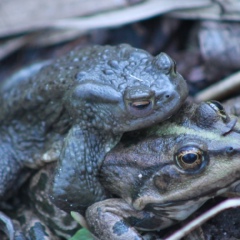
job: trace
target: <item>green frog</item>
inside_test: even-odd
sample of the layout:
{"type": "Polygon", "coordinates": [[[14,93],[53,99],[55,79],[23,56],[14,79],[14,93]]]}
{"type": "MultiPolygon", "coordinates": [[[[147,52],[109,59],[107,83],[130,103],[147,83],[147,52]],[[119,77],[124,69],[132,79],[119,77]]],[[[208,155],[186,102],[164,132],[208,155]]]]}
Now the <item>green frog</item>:
{"type": "Polygon", "coordinates": [[[140,232],[160,230],[185,219],[209,199],[236,187],[240,182],[240,121],[235,117],[228,115],[220,103],[213,101],[199,104],[186,103],[175,116],[163,123],[134,135],[122,141],[106,156],[99,173],[99,177],[102,184],[115,198],[108,199],[95,203],[87,209],[86,216],[89,228],[99,239],[130,240],[143,239],[140,232]]]}
{"type": "MultiPolygon", "coordinates": [[[[156,126],[136,132],[125,133],[120,143],[107,154],[98,173],[99,179],[108,194],[108,199],[95,203],[87,209],[86,216],[87,225],[92,233],[100,239],[143,239],[141,232],[160,230],[176,223],[186,218],[210,198],[236,188],[240,181],[240,166],[239,162],[240,152],[240,121],[235,117],[228,115],[220,103],[213,101],[197,104],[186,102],[172,118],[156,126]]],[[[66,226],[76,228],[74,224],[68,225],[61,219],[66,217],[53,206],[52,207],[45,190],[49,191],[49,185],[54,165],[43,168],[31,181],[28,193],[33,204],[32,208],[37,216],[50,228],[57,234],[61,231],[67,233],[66,226]]]]}
{"type": "Polygon", "coordinates": [[[3,82],[0,86],[0,153],[1,157],[0,172],[0,200],[6,199],[21,185],[26,175],[25,168],[37,168],[49,161],[58,161],[52,186],[51,199],[57,206],[66,211],[83,211],[94,202],[106,198],[105,191],[98,180],[97,175],[99,167],[107,152],[113,148],[119,141],[124,132],[144,128],[162,121],[168,118],[179,109],[186,98],[188,93],[186,82],[176,70],[176,64],[167,54],[161,53],[154,57],[144,50],[134,48],[126,44],[115,46],[95,46],[84,49],[75,49],[65,56],[53,62],[46,62],[43,67],[38,65],[29,73],[24,71],[3,82]]]}

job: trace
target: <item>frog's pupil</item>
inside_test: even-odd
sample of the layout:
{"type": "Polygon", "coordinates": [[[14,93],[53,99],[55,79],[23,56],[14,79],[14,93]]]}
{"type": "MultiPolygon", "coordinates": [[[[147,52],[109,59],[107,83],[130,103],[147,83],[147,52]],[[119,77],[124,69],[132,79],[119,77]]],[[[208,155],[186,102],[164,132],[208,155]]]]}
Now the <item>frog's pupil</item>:
{"type": "Polygon", "coordinates": [[[219,102],[215,101],[211,101],[213,105],[214,104],[220,111],[224,111],[224,108],[223,107],[219,102]]]}
{"type": "Polygon", "coordinates": [[[136,102],[132,103],[132,107],[133,107],[139,110],[144,109],[150,105],[150,104],[149,100],[148,102],[136,102]]]}
{"type": "Polygon", "coordinates": [[[187,164],[192,164],[198,159],[196,154],[192,153],[189,153],[185,155],[182,157],[183,162],[187,164]]]}
{"type": "Polygon", "coordinates": [[[213,101],[209,101],[211,107],[214,109],[218,110],[221,114],[225,114],[225,111],[223,107],[219,102],[212,100],[213,101]]]}

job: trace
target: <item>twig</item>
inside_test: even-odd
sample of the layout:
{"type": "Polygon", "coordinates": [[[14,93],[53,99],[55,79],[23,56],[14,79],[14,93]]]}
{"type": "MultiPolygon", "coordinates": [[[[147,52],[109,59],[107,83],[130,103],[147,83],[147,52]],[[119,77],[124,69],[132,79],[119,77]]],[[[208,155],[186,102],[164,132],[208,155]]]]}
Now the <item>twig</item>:
{"type": "Polygon", "coordinates": [[[239,207],[240,205],[240,198],[236,198],[238,199],[230,199],[225,201],[221,203],[209,210],[205,213],[201,215],[192,221],[184,227],[179,230],[170,236],[165,239],[168,240],[179,240],[197,227],[199,226],[220,212],[229,208],[235,207],[239,207]]]}
{"type": "Polygon", "coordinates": [[[212,85],[206,89],[200,92],[195,96],[194,100],[198,102],[204,101],[212,99],[220,100],[232,93],[238,91],[240,88],[240,71],[238,72],[233,74],[217,83],[212,85]]]}

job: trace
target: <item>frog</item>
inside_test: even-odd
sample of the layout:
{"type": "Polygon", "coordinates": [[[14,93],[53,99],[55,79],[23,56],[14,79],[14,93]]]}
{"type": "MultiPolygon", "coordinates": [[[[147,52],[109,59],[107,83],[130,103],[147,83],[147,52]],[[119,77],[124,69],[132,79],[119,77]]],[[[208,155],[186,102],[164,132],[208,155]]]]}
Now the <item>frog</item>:
{"type": "Polygon", "coordinates": [[[0,153],[1,157],[0,174],[0,199],[4,200],[11,196],[25,180],[27,169],[36,169],[50,161],[58,161],[52,182],[51,199],[58,207],[66,211],[83,211],[94,202],[106,198],[105,191],[97,177],[98,169],[107,152],[111,150],[120,140],[123,133],[147,127],[165,120],[178,110],[185,100],[188,94],[186,80],[176,71],[176,63],[165,52],[154,56],[144,50],[138,49],[126,44],[121,44],[116,46],[92,46],[82,49],[78,48],[58,59],[32,67],[32,71],[23,71],[2,82],[0,86],[0,153]]]}
{"type": "Polygon", "coordinates": [[[107,239],[121,240],[125,239],[132,240],[144,239],[141,233],[161,230],[177,223],[187,218],[209,199],[237,188],[240,182],[240,166],[239,162],[240,152],[240,121],[234,116],[227,114],[220,102],[210,101],[197,104],[186,102],[174,116],[158,125],[134,134],[128,133],[128,137],[124,139],[107,154],[99,171],[99,179],[103,186],[112,194],[112,198],[97,202],[90,206],[86,212],[86,221],[91,232],[100,240],[107,239]]]}
{"type": "MultiPolygon", "coordinates": [[[[82,216],[81,225],[89,229],[97,239],[143,239],[142,233],[155,230],[160,230],[177,223],[188,217],[210,198],[236,189],[240,181],[240,167],[239,163],[240,149],[240,121],[235,116],[227,114],[222,105],[215,101],[204,102],[198,104],[187,101],[176,114],[169,119],[157,125],[138,131],[124,133],[120,142],[106,154],[98,173],[98,177],[108,194],[108,198],[93,204],[87,208],[86,215],[82,216]]],[[[51,177],[57,163],[53,162],[46,165],[37,172],[30,180],[26,188],[29,198],[26,202],[30,202],[32,211],[40,220],[48,228],[57,235],[61,232],[61,236],[67,236],[69,229],[75,230],[77,226],[72,223],[69,227],[70,220],[66,221],[66,214],[55,206],[49,199],[51,177]]],[[[15,229],[8,233],[14,234],[15,229]]]]}

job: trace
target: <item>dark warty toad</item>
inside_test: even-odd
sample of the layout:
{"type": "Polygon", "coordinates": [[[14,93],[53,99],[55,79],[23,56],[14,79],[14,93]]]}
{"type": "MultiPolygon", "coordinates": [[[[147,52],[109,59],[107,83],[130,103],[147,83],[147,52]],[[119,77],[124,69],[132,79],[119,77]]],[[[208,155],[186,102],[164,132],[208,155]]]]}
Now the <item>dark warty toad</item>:
{"type": "Polygon", "coordinates": [[[10,196],[13,190],[17,188],[24,179],[25,168],[36,168],[49,160],[58,160],[51,193],[52,201],[63,210],[83,211],[91,204],[105,198],[105,192],[96,176],[99,167],[107,152],[113,148],[119,141],[124,132],[144,128],[162,121],[168,118],[179,109],[187,96],[188,90],[184,79],[176,70],[175,62],[166,53],[161,53],[155,57],[143,50],[137,49],[125,44],[115,46],[96,46],[74,50],[65,56],[53,62],[48,62],[40,69],[36,68],[30,74],[18,74],[2,82],[0,88],[0,154],[1,158],[0,173],[0,199],[4,199],[10,196]]]}

